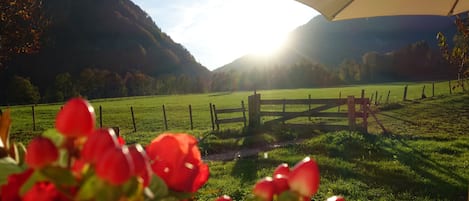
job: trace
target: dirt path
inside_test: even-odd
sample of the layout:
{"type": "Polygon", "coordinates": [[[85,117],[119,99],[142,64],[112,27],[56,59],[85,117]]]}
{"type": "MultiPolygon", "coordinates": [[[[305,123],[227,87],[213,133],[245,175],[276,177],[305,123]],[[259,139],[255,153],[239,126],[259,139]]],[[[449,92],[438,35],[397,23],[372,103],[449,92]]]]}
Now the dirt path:
{"type": "Polygon", "coordinates": [[[306,139],[297,139],[299,140],[295,140],[283,142],[274,143],[267,146],[260,147],[235,150],[222,153],[215,154],[211,154],[204,156],[202,156],[202,159],[206,161],[228,161],[233,160],[237,158],[252,156],[256,155],[261,152],[269,151],[277,148],[284,147],[288,145],[291,145],[300,143],[306,139]]]}

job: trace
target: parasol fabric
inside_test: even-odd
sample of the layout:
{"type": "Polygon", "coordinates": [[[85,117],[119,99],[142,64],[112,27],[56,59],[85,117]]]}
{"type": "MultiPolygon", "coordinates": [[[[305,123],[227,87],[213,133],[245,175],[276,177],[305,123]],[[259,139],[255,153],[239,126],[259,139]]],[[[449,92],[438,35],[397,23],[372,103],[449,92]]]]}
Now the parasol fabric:
{"type": "Polygon", "coordinates": [[[348,19],[371,17],[384,16],[407,15],[432,15],[449,16],[458,14],[469,10],[469,0],[295,0],[315,9],[328,19],[332,21],[348,19]]]}

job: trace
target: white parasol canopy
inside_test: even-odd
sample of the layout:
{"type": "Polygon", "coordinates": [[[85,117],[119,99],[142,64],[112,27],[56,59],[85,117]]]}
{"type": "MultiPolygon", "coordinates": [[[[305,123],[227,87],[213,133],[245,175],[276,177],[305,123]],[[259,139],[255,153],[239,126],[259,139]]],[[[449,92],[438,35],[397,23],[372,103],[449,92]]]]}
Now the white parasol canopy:
{"type": "Polygon", "coordinates": [[[469,0],[295,0],[315,9],[328,19],[332,21],[348,19],[371,17],[384,16],[407,15],[432,15],[449,16],[458,14],[469,10],[469,0]]]}

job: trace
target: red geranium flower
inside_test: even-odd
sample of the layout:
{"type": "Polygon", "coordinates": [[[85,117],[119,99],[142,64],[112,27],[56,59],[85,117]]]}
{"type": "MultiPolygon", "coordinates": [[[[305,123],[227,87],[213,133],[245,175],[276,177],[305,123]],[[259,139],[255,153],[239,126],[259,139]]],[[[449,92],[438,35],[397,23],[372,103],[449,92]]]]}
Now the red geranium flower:
{"type": "Polygon", "coordinates": [[[7,201],[20,201],[21,199],[19,193],[19,191],[21,187],[31,175],[33,173],[33,169],[28,169],[23,172],[18,174],[12,174],[8,176],[8,183],[2,186],[1,185],[0,194],[0,200],[7,201]]]}
{"type": "Polygon", "coordinates": [[[90,135],[93,131],[95,127],[95,119],[94,108],[85,100],[81,98],[73,98],[66,103],[61,111],[57,114],[56,119],[55,126],[60,133],[67,137],[79,137],[86,136],[90,135]]]}
{"type": "Polygon", "coordinates": [[[148,155],[152,163],[151,165],[153,172],[163,179],[170,189],[182,192],[196,192],[201,186],[205,184],[209,176],[209,169],[207,165],[202,162],[200,152],[197,146],[197,141],[193,136],[186,134],[178,134],[164,133],[155,138],[147,148],[148,155]]]}
{"type": "Polygon", "coordinates": [[[67,201],[71,199],[69,199],[57,190],[54,184],[49,182],[38,182],[28,191],[27,191],[23,198],[23,201],[67,201]]]}
{"type": "Polygon", "coordinates": [[[39,136],[35,138],[29,143],[27,147],[27,151],[25,157],[25,161],[31,168],[38,169],[50,164],[58,159],[59,155],[59,152],[57,148],[51,140],[47,138],[39,136]]]}

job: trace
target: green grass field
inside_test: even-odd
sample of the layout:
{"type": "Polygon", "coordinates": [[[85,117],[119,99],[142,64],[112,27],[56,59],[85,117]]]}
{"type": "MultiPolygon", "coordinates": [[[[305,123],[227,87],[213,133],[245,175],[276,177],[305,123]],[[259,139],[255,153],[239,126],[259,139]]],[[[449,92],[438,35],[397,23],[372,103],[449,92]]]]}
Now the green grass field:
{"type": "Polygon", "coordinates": [[[243,200],[250,192],[255,182],[263,177],[270,175],[278,164],[285,162],[292,166],[307,155],[316,159],[319,165],[321,174],[321,183],[319,191],[313,200],[324,200],[328,197],[339,194],[344,196],[348,200],[421,200],[430,201],[435,200],[464,201],[468,199],[469,181],[469,94],[459,94],[455,95],[397,104],[396,109],[380,108],[386,111],[379,112],[378,117],[389,131],[387,135],[381,134],[376,124],[372,125],[371,134],[365,134],[345,131],[326,133],[311,133],[310,137],[301,143],[261,153],[253,157],[242,158],[234,161],[216,162],[210,162],[211,178],[199,195],[200,200],[210,200],[221,194],[230,194],[237,200],[243,200]]]}
{"type": "MultiPolygon", "coordinates": [[[[146,143],[157,134],[165,131],[163,116],[162,105],[165,105],[168,127],[168,131],[183,131],[192,133],[197,136],[203,135],[211,130],[209,103],[215,104],[217,108],[233,108],[240,107],[243,100],[247,108],[248,97],[252,92],[220,93],[142,97],[91,100],[91,104],[94,106],[97,118],[99,119],[98,107],[102,106],[102,119],[104,127],[119,127],[122,135],[132,142],[146,143]],[[189,105],[192,105],[193,125],[195,130],[190,131],[189,105]],[[132,119],[130,109],[132,105],[136,122],[137,132],[133,131],[132,119]]],[[[359,97],[362,89],[366,89],[366,97],[371,97],[372,93],[378,92],[378,100],[385,103],[388,91],[390,91],[389,103],[402,101],[404,86],[409,84],[407,99],[416,99],[420,98],[423,86],[426,85],[426,95],[431,96],[432,90],[431,83],[392,83],[390,84],[353,86],[330,88],[259,91],[263,99],[283,99],[302,98],[307,99],[310,94],[312,98],[338,98],[340,93],[342,98],[352,95],[359,97]]],[[[14,106],[10,107],[13,124],[11,132],[33,135],[49,128],[53,128],[54,117],[61,107],[61,103],[55,104],[40,104],[35,107],[35,116],[36,132],[33,133],[32,106],[14,106]]],[[[449,94],[448,82],[440,82],[435,84],[435,96],[449,94]]],[[[229,128],[240,129],[243,123],[234,124],[222,125],[222,129],[229,128]]],[[[237,116],[242,114],[231,114],[237,116]]]]}
{"type": "MultiPolygon", "coordinates": [[[[469,184],[469,94],[458,91],[449,96],[448,82],[435,83],[435,97],[420,100],[423,85],[426,85],[426,97],[432,96],[431,83],[398,83],[375,85],[352,86],[336,88],[281,90],[258,91],[263,99],[306,98],[310,95],[314,98],[337,98],[340,92],[342,99],[350,95],[359,96],[362,88],[366,90],[366,97],[377,91],[382,94],[381,103],[385,103],[388,90],[392,92],[387,106],[383,104],[375,108],[378,118],[389,132],[385,135],[375,121],[370,119],[369,134],[344,131],[325,133],[318,131],[305,130],[298,132],[281,126],[270,130],[243,130],[241,123],[222,125],[221,132],[211,132],[209,103],[216,104],[217,108],[228,108],[239,107],[242,100],[247,104],[247,98],[253,92],[242,92],[142,97],[96,100],[90,101],[96,110],[101,105],[103,109],[103,126],[120,126],[122,136],[130,143],[146,144],[159,133],[164,132],[162,105],[166,107],[169,130],[175,132],[189,132],[201,138],[200,147],[204,153],[214,153],[243,148],[250,148],[286,140],[305,139],[300,143],[232,161],[208,161],[211,171],[211,179],[197,194],[198,200],[212,200],[222,194],[229,194],[236,200],[242,200],[249,194],[254,183],[263,176],[269,176],[277,165],[283,162],[293,165],[307,155],[317,159],[321,173],[321,187],[313,200],[323,200],[338,193],[351,200],[467,200],[469,184]],[[134,109],[138,132],[133,132],[130,110],[131,105],[134,109]],[[188,106],[191,103],[193,111],[194,130],[190,131],[188,106]],[[402,101],[405,84],[409,85],[407,98],[412,101],[402,101]]],[[[31,106],[10,106],[12,118],[12,137],[18,141],[26,142],[41,131],[52,127],[55,116],[62,104],[36,105],[36,131],[32,132],[31,106]]]]}

